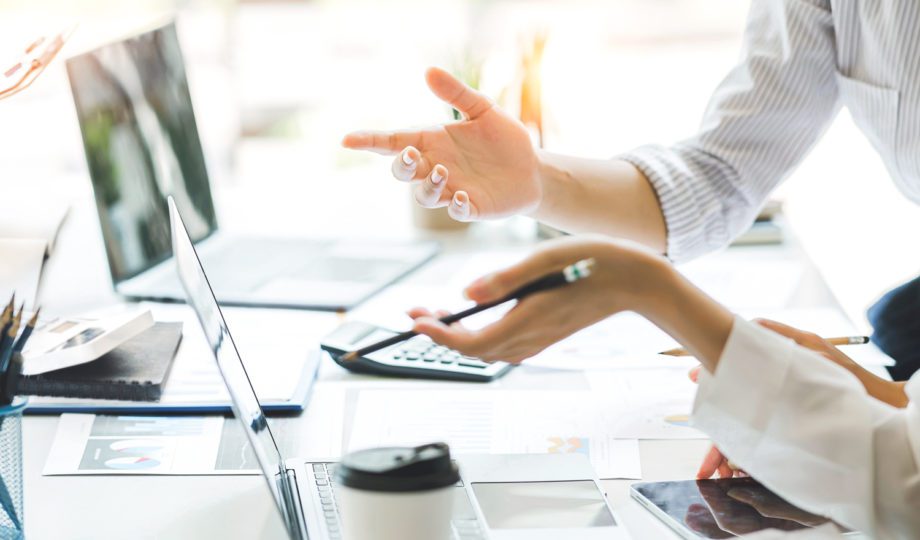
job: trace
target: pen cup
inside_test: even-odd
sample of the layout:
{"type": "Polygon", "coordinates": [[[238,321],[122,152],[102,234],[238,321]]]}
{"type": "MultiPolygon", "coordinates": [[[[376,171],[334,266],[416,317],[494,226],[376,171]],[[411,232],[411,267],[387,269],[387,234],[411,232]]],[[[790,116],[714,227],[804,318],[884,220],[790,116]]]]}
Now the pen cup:
{"type": "Polygon", "coordinates": [[[18,396],[9,404],[0,406],[0,540],[15,540],[24,538],[23,517],[23,472],[22,449],[22,413],[27,403],[27,399],[18,396]]]}

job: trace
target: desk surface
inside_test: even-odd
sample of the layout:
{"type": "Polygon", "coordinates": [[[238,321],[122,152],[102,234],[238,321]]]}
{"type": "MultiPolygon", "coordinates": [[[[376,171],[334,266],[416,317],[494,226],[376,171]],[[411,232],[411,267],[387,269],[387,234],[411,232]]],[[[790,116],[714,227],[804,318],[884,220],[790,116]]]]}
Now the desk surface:
{"type": "MultiPolygon", "coordinates": [[[[24,426],[26,526],[29,538],[201,538],[205,537],[248,538],[271,536],[270,507],[260,476],[158,477],[154,476],[106,477],[42,477],[41,473],[57,424],[57,417],[27,417],[24,426]]],[[[111,290],[94,208],[88,188],[75,190],[75,205],[44,275],[40,294],[42,302],[50,313],[75,313],[120,301],[111,290]]],[[[526,246],[534,242],[531,229],[519,222],[515,224],[477,226],[467,232],[444,235],[447,256],[407,278],[413,283],[438,286],[445,262],[452,255],[461,257],[491,247],[526,246]]],[[[643,480],[692,479],[709,444],[700,440],[640,441],[643,480]]],[[[629,498],[628,487],[634,481],[603,481],[609,495],[622,520],[637,538],[666,538],[674,535],[629,498]]],[[[802,277],[798,299],[802,305],[819,306],[834,302],[814,270],[809,269],[802,277]]],[[[757,257],[799,258],[807,267],[807,262],[794,245],[781,248],[752,249],[751,254],[757,257]]],[[[319,386],[348,384],[347,377],[335,366],[323,369],[319,386]]],[[[308,437],[310,427],[302,416],[276,420],[308,437]]],[[[526,367],[513,374],[519,384],[527,385],[528,373],[526,367]]],[[[407,229],[400,224],[403,237],[407,229]]]]}

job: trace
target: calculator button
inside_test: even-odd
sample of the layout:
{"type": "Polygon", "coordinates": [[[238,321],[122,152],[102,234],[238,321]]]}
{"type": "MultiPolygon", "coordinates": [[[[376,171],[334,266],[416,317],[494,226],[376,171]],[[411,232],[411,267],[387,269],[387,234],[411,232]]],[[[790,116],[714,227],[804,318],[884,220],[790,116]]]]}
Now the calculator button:
{"type": "Polygon", "coordinates": [[[487,367],[487,364],[482,363],[462,362],[458,362],[458,365],[465,367],[467,367],[483,369],[487,367]]]}
{"type": "Polygon", "coordinates": [[[405,355],[405,359],[411,361],[417,360],[420,358],[420,354],[416,352],[410,352],[405,355]]]}
{"type": "Polygon", "coordinates": [[[446,358],[441,358],[440,361],[441,364],[452,364],[454,363],[454,359],[445,357],[446,358]]]}
{"type": "Polygon", "coordinates": [[[424,362],[435,362],[437,359],[438,358],[433,356],[427,355],[426,354],[423,358],[424,362]]]}

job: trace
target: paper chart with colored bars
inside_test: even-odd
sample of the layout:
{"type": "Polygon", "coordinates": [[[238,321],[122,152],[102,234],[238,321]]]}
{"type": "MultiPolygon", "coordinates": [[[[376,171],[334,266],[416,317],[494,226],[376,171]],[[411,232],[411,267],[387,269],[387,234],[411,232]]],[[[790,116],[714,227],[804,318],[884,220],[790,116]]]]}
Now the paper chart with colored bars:
{"type": "Polygon", "coordinates": [[[600,478],[641,478],[638,440],[617,439],[609,429],[615,424],[605,410],[597,405],[590,392],[578,391],[561,391],[517,390],[497,392],[486,390],[412,390],[402,389],[362,389],[358,395],[348,447],[349,451],[377,446],[422,444],[434,441],[447,441],[453,454],[488,453],[579,453],[587,455],[600,478]]]}
{"type": "MultiPolygon", "coordinates": [[[[46,475],[190,475],[261,474],[243,430],[235,420],[218,416],[198,417],[102,416],[87,414],[66,414],[61,416],[54,442],[43,472],[46,475]]],[[[287,429],[279,429],[279,444],[287,449],[294,442],[287,429]]]]}

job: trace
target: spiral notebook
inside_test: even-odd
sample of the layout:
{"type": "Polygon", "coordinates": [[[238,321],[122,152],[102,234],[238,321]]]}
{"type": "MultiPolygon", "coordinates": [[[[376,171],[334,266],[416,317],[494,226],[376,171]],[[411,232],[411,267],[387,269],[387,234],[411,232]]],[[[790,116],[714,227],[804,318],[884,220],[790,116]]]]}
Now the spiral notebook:
{"type": "Polygon", "coordinates": [[[160,399],[182,336],[182,324],[160,322],[94,361],[37,375],[21,377],[19,384],[19,393],[25,395],[133,401],[156,401],[160,399]]]}

